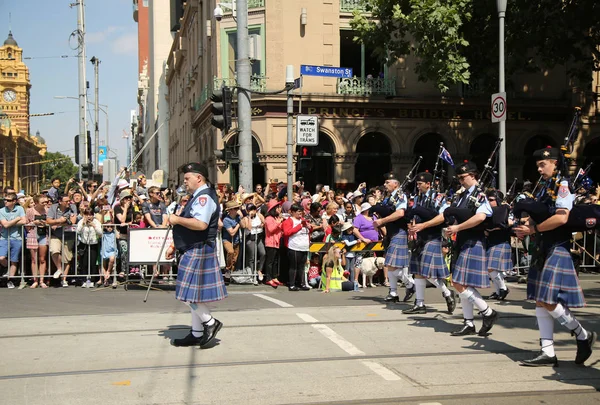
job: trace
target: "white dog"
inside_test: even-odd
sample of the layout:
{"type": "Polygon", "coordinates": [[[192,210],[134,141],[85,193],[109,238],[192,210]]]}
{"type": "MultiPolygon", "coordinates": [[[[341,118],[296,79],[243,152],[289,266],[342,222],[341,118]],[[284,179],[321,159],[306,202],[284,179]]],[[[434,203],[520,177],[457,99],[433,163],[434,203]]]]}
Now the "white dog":
{"type": "Polygon", "coordinates": [[[368,257],[363,259],[359,269],[362,274],[362,283],[363,287],[367,287],[367,279],[368,279],[370,287],[376,287],[373,283],[373,277],[377,272],[379,270],[383,270],[384,266],[385,259],[382,257],[368,257]]]}

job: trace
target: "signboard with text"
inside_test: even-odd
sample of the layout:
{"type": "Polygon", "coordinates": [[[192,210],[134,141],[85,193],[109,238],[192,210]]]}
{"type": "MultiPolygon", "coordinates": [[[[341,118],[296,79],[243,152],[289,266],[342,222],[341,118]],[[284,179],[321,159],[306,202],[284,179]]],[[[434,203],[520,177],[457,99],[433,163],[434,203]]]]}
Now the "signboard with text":
{"type": "Polygon", "coordinates": [[[128,253],[129,255],[129,264],[156,264],[160,252],[160,263],[171,263],[172,261],[165,258],[166,251],[173,241],[172,232],[169,232],[164,248],[161,253],[161,249],[167,233],[167,228],[154,228],[130,229],[128,233],[129,243],[128,253]]]}
{"type": "Polygon", "coordinates": [[[300,71],[301,75],[310,76],[332,77],[341,78],[353,78],[353,69],[351,68],[324,66],[305,65],[301,65],[301,69],[300,71]]]}
{"type": "Polygon", "coordinates": [[[314,115],[298,115],[296,118],[296,141],[297,145],[304,146],[318,146],[319,142],[319,121],[318,116],[314,115]]]}
{"type": "Polygon", "coordinates": [[[496,93],[492,95],[491,100],[491,121],[494,123],[504,121],[506,121],[507,116],[506,115],[507,106],[506,105],[506,92],[496,93]]]}

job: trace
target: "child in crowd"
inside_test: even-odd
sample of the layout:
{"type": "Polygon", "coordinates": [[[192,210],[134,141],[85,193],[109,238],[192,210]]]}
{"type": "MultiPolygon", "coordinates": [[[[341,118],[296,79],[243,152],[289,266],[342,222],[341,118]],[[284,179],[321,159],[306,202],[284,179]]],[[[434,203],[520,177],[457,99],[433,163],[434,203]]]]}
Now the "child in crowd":
{"type": "Polygon", "coordinates": [[[308,273],[308,282],[311,287],[316,288],[318,287],[321,280],[321,268],[320,255],[317,253],[313,253],[310,259],[310,263],[308,273]]]}
{"type": "Polygon", "coordinates": [[[336,215],[332,215],[328,220],[328,225],[326,232],[325,242],[341,242],[341,227],[339,217],[336,215]]]}
{"type": "Polygon", "coordinates": [[[138,211],[136,211],[133,216],[133,222],[130,226],[130,228],[146,228],[146,225],[144,220],[143,219],[143,213],[138,211]]]}
{"type": "Polygon", "coordinates": [[[97,284],[101,286],[102,282],[106,288],[110,285],[110,275],[115,263],[118,250],[117,247],[116,234],[116,230],[113,223],[114,222],[110,210],[103,209],[108,207],[104,207],[101,212],[104,224],[101,245],[101,258],[103,277],[97,284]]]}
{"type": "MultiPolygon", "coordinates": [[[[342,241],[345,243],[347,249],[346,252],[346,266],[345,270],[349,272],[349,279],[354,281],[356,258],[355,253],[350,250],[350,248],[359,242],[354,234],[354,228],[351,222],[345,222],[341,228],[342,235],[341,236],[342,241]]],[[[356,283],[353,290],[358,290],[358,283],[356,283]]]]}

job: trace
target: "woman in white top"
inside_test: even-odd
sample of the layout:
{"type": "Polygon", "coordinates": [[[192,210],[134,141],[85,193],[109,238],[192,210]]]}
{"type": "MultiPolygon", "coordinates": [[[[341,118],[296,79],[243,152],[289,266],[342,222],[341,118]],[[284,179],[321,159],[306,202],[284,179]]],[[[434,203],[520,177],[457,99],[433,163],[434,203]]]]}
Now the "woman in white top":
{"type": "Polygon", "coordinates": [[[284,236],[287,242],[289,265],[289,291],[297,291],[302,290],[307,291],[311,289],[303,283],[304,279],[304,272],[310,245],[309,235],[311,227],[310,223],[303,217],[304,211],[299,205],[293,204],[290,209],[290,218],[286,219],[282,224],[284,236]]]}
{"type": "Polygon", "coordinates": [[[250,268],[253,273],[255,270],[255,264],[258,274],[258,281],[263,282],[263,269],[266,257],[266,252],[264,242],[264,229],[265,219],[257,210],[256,206],[253,204],[247,204],[246,209],[248,215],[242,219],[242,226],[246,231],[246,240],[245,249],[246,267],[250,268]]]}

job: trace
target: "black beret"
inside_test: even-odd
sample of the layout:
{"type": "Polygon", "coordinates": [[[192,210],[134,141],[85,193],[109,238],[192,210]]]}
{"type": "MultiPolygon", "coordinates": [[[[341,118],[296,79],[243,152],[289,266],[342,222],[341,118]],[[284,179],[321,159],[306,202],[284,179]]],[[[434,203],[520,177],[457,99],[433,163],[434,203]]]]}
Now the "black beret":
{"type": "Polygon", "coordinates": [[[419,172],[416,177],[416,181],[427,182],[432,182],[433,180],[433,176],[431,173],[427,172],[419,172]]]}
{"type": "Polygon", "coordinates": [[[478,173],[478,171],[477,167],[475,163],[470,161],[465,161],[461,164],[457,166],[456,171],[456,175],[461,175],[471,173],[478,173]]]}
{"type": "Polygon", "coordinates": [[[560,150],[557,148],[556,148],[549,147],[537,150],[533,153],[533,157],[536,158],[536,161],[550,159],[554,160],[558,160],[560,156],[560,150]]]}
{"type": "Polygon", "coordinates": [[[181,168],[181,170],[183,174],[191,172],[192,173],[198,173],[202,175],[208,180],[208,176],[209,174],[207,166],[201,163],[193,162],[185,164],[181,168]]]}
{"type": "Polygon", "coordinates": [[[400,181],[398,177],[395,173],[391,172],[384,174],[384,180],[393,180],[400,181]]]}

